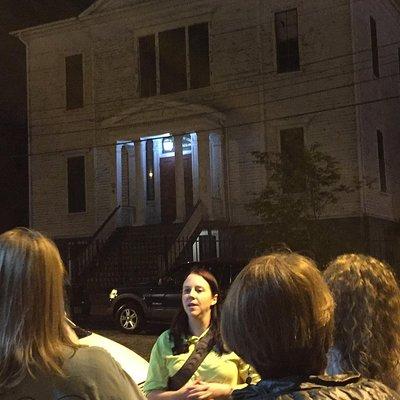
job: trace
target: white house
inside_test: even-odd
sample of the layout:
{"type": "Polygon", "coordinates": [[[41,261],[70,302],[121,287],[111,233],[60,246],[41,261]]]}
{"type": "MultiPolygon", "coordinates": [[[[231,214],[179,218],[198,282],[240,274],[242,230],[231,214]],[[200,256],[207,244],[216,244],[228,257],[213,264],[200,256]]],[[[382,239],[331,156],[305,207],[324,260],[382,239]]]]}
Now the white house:
{"type": "Polygon", "coordinates": [[[326,213],[327,229],[343,238],[343,249],[368,251],[379,256],[393,259],[400,211],[400,119],[399,98],[400,4],[393,0],[269,0],[99,0],[77,17],[13,32],[26,45],[29,117],[30,175],[30,222],[34,228],[45,231],[57,240],[90,237],[102,226],[106,237],[119,226],[136,226],[139,232],[174,224],[183,230],[198,203],[201,209],[185,233],[193,234],[199,224],[212,229],[214,236],[230,234],[236,255],[246,252],[245,226],[255,226],[258,222],[244,207],[254,192],[261,188],[267,177],[264,169],[253,162],[252,151],[296,151],[296,146],[317,142],[340,162],[344,183],[361,182],[360,189],[342,196],[339,203],[326,213]]]}

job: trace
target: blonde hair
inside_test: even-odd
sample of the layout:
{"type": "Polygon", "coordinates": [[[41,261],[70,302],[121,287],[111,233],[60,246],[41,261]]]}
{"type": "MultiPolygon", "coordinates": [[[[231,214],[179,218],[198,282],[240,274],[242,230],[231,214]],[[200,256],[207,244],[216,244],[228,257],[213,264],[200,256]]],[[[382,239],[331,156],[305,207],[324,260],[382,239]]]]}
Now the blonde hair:
{"type": "Polygon", "coordinates": [[[333,326],[333,299],[325,282],[312,260],[298,254],[285,252],[272,254],[253,259],[239,274],[232,285],[223,306],[222,319],[222,334],[229,348],[234,351],[250,364],[254,366],[263,379],[270,379],[301,375],[320,374],[326,366],[326,352],[330,346],[333,326]]]}
{"type": "Polygon", "coordinates": [[[62,376],[61,361],[65,353],[66,347],[74,349],[78,347],[70,336],[65,316],[63,287],[64,275],[64,267],[57,249],[53,242],[38,232],[24,228],[16,228],[0,235],[0,389],[1,393],[19,384],[28,374],[34,376],[39,372],[54,374],[62,376]]]}
{"type": "Polygon", "coordinates": [[[400,353],[400,290],[393,273],[388,265],[372,257],[359,254],[345,254],[337,258],[329,264],[324,274],[327,283],[331,290],[336,302],[334,337],[334,346],[339,351],[341,363],[340,368],[344,371],[354,370],[367,377],[380,380],[392,388],[397,389],[400,381],[400,371],[399,367],[400,353]]]}

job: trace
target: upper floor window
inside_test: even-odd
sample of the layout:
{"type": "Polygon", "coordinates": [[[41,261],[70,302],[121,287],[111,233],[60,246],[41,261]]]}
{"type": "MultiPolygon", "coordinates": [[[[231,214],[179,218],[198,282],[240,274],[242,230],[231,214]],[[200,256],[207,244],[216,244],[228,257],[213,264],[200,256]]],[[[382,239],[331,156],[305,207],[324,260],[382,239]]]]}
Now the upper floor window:
{"type": "Polygon", "coordinates": [[[371,41],[372,63],[373,73],[375,77],[379,78],[380,74],[379,65],[379,57],[378,44],[377,31],[376,22],[374,18],[370,16],[370,29],[371,41]]]}
{"type": "Polygon", "coordinates": [[[85,172],[85,160],[84,156],[76,156],[68,158],[67,163],[68,189],[68,209],[69,213],[84,212],[86,211],[86,195],[85,172]]]}
{"type": "Polygon", "coordinates": [[[280,131],[281,155],[281,160],[283,179],[283,190],[287,193],[297,193],[305,190],[306,183],[304,174],[302,172],[302,166],[304,155],[304,135],[303,128],[293,128],[280,131]]]}
{"type": "Polygon", "coordinates": [[[83,89],[83,63],[82,54],[76,54],[65,58],[66,82],[66,109],[74,109],[83,107],[83,100],[84,96],[83,89]]]}
{"type": "Polygon", "coordinates": [[[209,38],[208,23],[202,23],[184,27],[177,28],[138,38],[139,68],[139,92],[141,97],[147,97],[159,94],[164,94],[171,93],[208,86],[210,82],[209,49],[209,38]]]}
{"type": "Polygon", "coordinates": [[[400,48],[398,48],[398,64],[399,76],[400,74],[400,48]]]}
{"type": "Polygon", "coordinates": [[[298,20],[297,9],[288,10],[286,11],[275,13],[275,26],[276,44],[277,66],[277,72],[281,73],[284,72],[296,71],[300,69],[298,33],[298,20]]]}
{"type": "Polygon", "coordinates": [[[387,192],[387,188],[386,169],[385,162],[384,145],[383,136],[382,132],[378,130],[377,133],[377,138],[378,158],[379,170],[380,184],[380,188],[381,192],[387,192]]]}

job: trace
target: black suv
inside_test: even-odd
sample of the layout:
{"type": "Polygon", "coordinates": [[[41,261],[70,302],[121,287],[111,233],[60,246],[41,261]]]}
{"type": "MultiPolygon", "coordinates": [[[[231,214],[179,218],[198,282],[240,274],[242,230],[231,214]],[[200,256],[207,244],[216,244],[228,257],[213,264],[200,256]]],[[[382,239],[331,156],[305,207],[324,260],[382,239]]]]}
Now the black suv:
{"type": "Polygon", "coordinates": [[[191,269],[199,267],[209,270],[216,278],[220,286],[222,294],[227,290],[234,279],[246,263],[246,261],[221,259],[212,259],[198,262],[188,262],[179,266],[171,271],[165,277],[148,282],[127,287],[114,288],[110,291],[109,297],[112,314],[117,325],[123,332],[130,333],[135,333],[142,327],[145,322],[159,322],[170,323],[180,305],[183,280],[191,269]]]}

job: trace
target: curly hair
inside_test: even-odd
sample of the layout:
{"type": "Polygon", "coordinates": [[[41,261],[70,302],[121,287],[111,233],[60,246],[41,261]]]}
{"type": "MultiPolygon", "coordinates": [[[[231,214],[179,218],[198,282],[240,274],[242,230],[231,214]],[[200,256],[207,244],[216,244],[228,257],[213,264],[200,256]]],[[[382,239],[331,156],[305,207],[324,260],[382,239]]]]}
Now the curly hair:
{"type": "Polygon", "coordinates": [[[356,371],[367,377],[380,380],[392,388],[397,389],[400,381],[400,370],[399,366],[400,354],[400,290],[393,273],[388,265],[372,257],[359,254],[345,254],[337,258],[329,264],[324,274],[327,283],[332,292],[336,303],[334,329],[334,349],[339,352],[339,368],[343,371],[356,371]]]}

